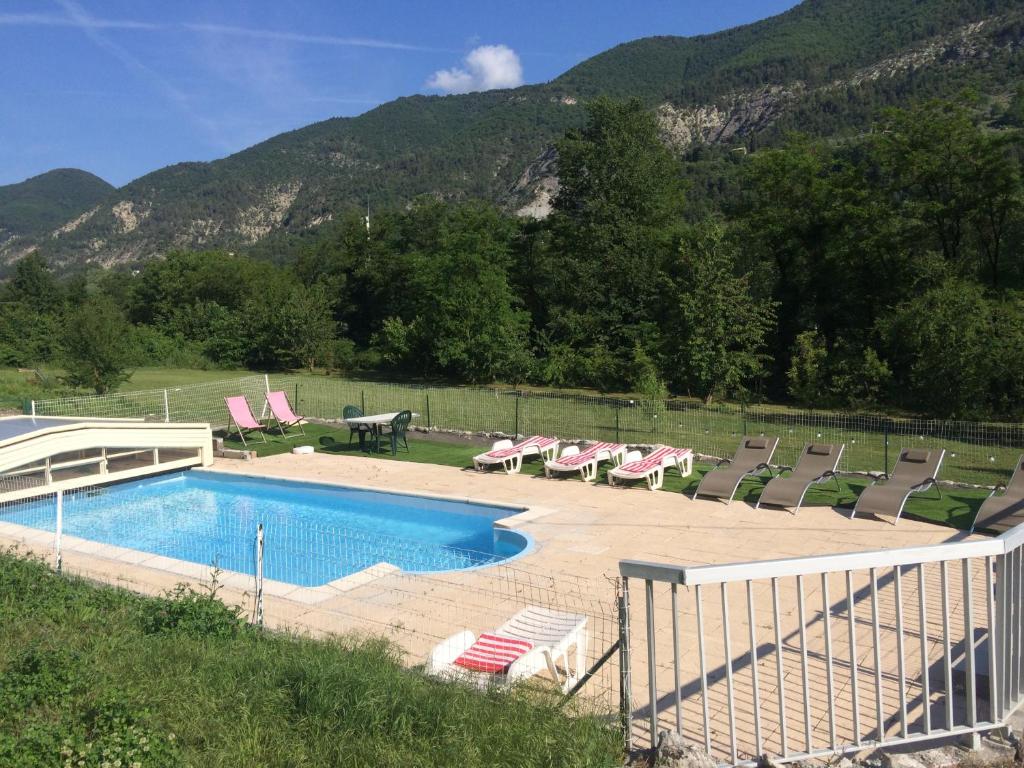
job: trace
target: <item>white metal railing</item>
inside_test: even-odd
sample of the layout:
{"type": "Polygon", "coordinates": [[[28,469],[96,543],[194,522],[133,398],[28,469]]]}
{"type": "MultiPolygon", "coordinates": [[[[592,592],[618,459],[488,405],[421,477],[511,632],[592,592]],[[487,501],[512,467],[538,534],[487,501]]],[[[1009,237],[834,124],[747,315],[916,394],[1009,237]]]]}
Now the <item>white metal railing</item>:
{"type": "Polygon", "coordinates": [[[633,722],[643,723],[654,747],[660,729],[674,730],[703,747],[723,764],[750,764],[764,753],[786,762],[879,746],[957,736],[971,736],[1002,727],[1024,698],[1024,524],[996,538],[908,548],[732,564],[689,567],[621,560],[623,618],[622,646],[623,718],[627,725],[627,746],[631,746],[633,722]],[[629,628],[630,581],[644,582],[645,637],[631,642],[629,628]],[[670,662],[658,662],[670,647],[670,662]],[[634,692],[644,704],[634,710],[634,692]]]}

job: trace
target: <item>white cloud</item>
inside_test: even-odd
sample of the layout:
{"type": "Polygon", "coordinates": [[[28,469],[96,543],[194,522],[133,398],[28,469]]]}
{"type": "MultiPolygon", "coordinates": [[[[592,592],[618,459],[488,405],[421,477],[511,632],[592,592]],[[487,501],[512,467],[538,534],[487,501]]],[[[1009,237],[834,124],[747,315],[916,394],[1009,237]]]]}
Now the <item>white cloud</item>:
{"type": "Polygon", "coordinates": [[[515,51],[504,45],[484,45],[474,49],[464,58],[464,68],[456,67],[436,71],[427,81],[426,86],[450,94],[489,90],[499,88],[512,88],[523,84],[523,74],[521,62],[515,51]]]}

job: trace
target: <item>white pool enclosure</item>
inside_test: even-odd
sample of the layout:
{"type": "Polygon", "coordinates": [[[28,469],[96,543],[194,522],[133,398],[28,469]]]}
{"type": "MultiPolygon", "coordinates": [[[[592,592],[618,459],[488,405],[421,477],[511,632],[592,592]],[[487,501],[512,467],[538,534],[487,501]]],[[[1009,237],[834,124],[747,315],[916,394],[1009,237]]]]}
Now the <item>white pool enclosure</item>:
{"type": "Polygon", "coordinates": [[[8,501],[37,495],[41,492],[71,489],[194,466],[212,465],[212,434],[209,424],[152,422],[139,419],[118,419],[27,416],[0,417],[0,499],[8,501]]]}

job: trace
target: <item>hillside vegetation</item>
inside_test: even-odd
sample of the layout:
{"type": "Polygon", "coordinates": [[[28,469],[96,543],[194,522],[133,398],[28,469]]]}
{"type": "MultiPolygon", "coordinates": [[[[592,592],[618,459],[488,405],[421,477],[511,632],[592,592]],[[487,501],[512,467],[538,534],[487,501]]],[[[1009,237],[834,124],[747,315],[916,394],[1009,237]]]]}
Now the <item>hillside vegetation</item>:
{"type": "Polygon", "coordinates": [[[619,741],[613,730],[588,717],[574,718],[541,693],[485,694],[466,686],[445,684],[404,668],[396,649],[382,641],[344,637],[321,641],[264,632],[249,626],[211,593],[179,589],[164,598],[147,598],[53,574],[45,564],[0,551],[0,764],[30,768],[57,766],[167,768],[182,766],[460,766],[615,766],[619,741]]]}
{"type": "Polygon", "coordinates": [[[0,243],[11,237],[32,237],[45,235],[93,207],[111,193],[115,188],[95,175],[76,169],[56,169],[16,184],[0,186],[0,243]]]}
{"type": "MultiPolygon", "coordinates": [[[[864,130],[878,108],[928,96],[951,97],[968,86],[997,100],[1004,99],[1021,72],[1022,11],[1014,0],[896,0],[882,4],[869,0],[810,0],[782,15],[725,32],[692,38],[657,37],[625,44],[592,58],[549,83],[510,90],[443,97],[416,96],[395,100],[355,118],[335,118],[285,134],[213,163],[185,163],[150,173],[108,196],[96,215],[41,247],[64,268],[91,262],[129,262],[180,248],[253,248],[272,257],[296,239],[355,208],[400,206],[425,193],[447,201],[483,199],[514,209],[535,197],[540,179],[531,177],[531,166],[566,130],[584,124],[583,102],[599,94],[639,98],[646,108],[666,108],[686,130],[679,152],[701,145],[756,147],[778,143],[786,129],[796,127],[822,137],[864,130]]],[[[701,185],[718,185],[715,169],[691,168],[701,185]]]]}

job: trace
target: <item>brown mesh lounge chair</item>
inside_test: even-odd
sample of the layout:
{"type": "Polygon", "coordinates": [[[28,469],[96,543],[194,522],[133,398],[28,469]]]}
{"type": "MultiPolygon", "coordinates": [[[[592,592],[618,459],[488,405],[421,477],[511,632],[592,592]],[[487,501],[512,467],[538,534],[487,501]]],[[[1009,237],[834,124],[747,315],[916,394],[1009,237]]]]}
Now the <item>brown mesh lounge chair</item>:
{"type": "Polygon", "coordinates": [[[971,533],[977,528],[991,530],[1003,533],[1024,521],[1024,454],[1018,460],[1016,467],[1008,484],[998,484],[981,506],[972,525],[971,533]],[[1001,488],[1005,493],[996,495],[1001,488]]]}
{"type": "Polygon", "coordinates": [[[806,493],[812,485],[819,484],[831,479],[836,479],[837,490],[839,488],[837,468],[845,446],[830,444],[809,444],[804,447],[795,467],[780,467],[775,478],[769,481],[759,497],[756,508],[764,504],[790,508],[793,514],[797,513],[806,493]],[[785,471],[792,473],[785,477],[780,476],[785,471]]]}
{"type": "Polygon", "coordinates": [[[938,475],[945,453],[944,449],[933,450],[925,449],[903,449],[900,454],[893,471],[883,484],[876,478],[873,483],[862,491],[851,514],[851,519],[859,512],[872,514],[878,517],[891,517],[893,524],[897,522],[910,495],[922,492],[934,486],[941,497],[941,491],[937,484],[938,475]]]}
{"type": "Polygon", "coordinates": [[[692,498],[696,500],[698,496],[707,496],[727,500],[730,504],[740,483],[747,477],[757,475],[767,469],[771,473],[769,463],[779,442],[779,437],[753,437],[745,436],[732,459],[724,459],[702,478],[692,498]]]}

